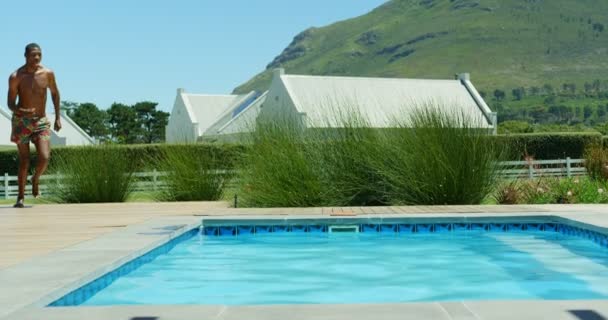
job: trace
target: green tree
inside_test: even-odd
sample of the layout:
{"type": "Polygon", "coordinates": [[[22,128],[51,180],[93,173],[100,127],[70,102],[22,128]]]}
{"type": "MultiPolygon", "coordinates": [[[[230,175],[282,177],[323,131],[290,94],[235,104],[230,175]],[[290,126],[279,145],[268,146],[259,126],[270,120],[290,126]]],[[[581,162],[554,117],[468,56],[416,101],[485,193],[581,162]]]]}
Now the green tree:
{"type": "Polygon", "coordinates": [[[584,120],[586,120],[590,118],[593,114],[593,108],[591,106],[587,105],[584,108],[583,112],[584,114],[584,120]]]}
{"type": "Polygon", "coordinates": [[[60,106],[60,110],[61,110],[66,112],[68,116],[72,117],[72,112],[79,104],[75,102],[69,101],[61,101],[60,106]]]}
{"type": "Polygon", "coordinates": [[[137,115],[137,121],[141,134],[140,141],[146,143],[164,142],[165,132],[165,127],[168,122],[169,113],[155,109],[159,103],[147,101],[136,103],[133,107],[137,115]]]}
{"type": "Polygon", "coordinates": [[[108,118],[109,130],[113,141],[120,143],[137,143],[141,133],[141,130],[138,124],[138,117],[134,108],[120,103],[114,103],[107,111],[109,117],[108,118]]]}
{"type": "Polygon", "coordinates": [[[523,87],[519,87],[512,90],[512,93],[516,100],[520,101],[525,95],[525,90],[523,87]]]}
{"type": "Polygon", "coordinates": [[[505,100],[504,99],[506,95],[505,92],[499,89],[496,89],[494,92],[494,96],[497,101],[505,100]]]}
{"type": "Polygon", "coordinates": [[[71,109],[68,115],[90,136],[103,141],[107,136],[109,132],[106,122],[108,117],[106,112],[98,109],[96,105],[92,103],[82,103],[77,105],[71,109]]]}
{"type": "Polygon", "coordinates": [[[606,110],[604,106],[602,105],[598,105],[597,108],[597,114],[599,119],[603,118],[606,114],[606,110]]]}
{"type": "Polygon", "coordinates": [[[151,138],[152,143],[160,142],[164,142],[166,138],[165,133],[166,135],[166,127],[168,124],[170,113],[158,110],[153,114],[155,121],[152,127],[151,138]]]}

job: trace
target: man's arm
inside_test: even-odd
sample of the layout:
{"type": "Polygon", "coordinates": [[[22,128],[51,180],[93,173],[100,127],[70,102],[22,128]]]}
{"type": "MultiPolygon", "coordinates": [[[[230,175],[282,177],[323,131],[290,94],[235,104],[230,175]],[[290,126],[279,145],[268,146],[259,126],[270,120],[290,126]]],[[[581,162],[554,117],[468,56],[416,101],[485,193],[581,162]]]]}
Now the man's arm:
{"type": "Polygon", "coordinates": [[[55,111],[56,117],[59,117],[60,113],[60,94],[57,85],[54,73],[53,71],[49,70],[49,87],[50,89],[55,111]]]}
{"type": "Polygon", "coordinates": [[[55,111],[55,131],[59,131],[61,129],[60,114],[60,94],[57,85],[54,73],[51,69],[48,73],[49,77],[49,89],[50,89],[55,111]]]}
{"type": "Polygon", "coordinates": [[[14,113],[17,109],[17,101],[16,103],[18,92],[18,80],[17,75],[18,74],[14,73],[10,75],[9,80],[7,103],[8,108],[14,113]]]}

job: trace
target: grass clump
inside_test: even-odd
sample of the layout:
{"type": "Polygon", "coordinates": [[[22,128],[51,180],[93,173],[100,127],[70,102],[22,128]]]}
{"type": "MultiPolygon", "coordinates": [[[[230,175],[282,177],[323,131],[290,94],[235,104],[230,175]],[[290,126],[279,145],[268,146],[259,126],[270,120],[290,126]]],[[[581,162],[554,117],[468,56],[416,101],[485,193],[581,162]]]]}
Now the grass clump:
{"type": "Polygon", "coordinates": [[[134,174],[137,169],[128,159],[121,148],[101,145],[82,148],[76,152],[72,152],[55,157],[49,173],[58,175],[62,178],[49,181],[51,185],[50,191],[52,200],[61,203],[91,203],[114,202],[125,202],[133,190],[134,174]]]}
{"type": "Polygon", "coordinates": [[[491,193],[498,174],[496,163],[502,155],[501,149],[488,138],[488,131],[479,127],[476,122],[464,116],[454,116],[446,113],[444,108],[419,108],[407,119],[397,118],[393,128],[377,128],[355,108],[346,108],[347,112],[336,112],[330,121],[310,129],[298,122],[280,121],[263,121],[252,135],[252,146],[240,166],[240,172],[238,192],[245,206],[272,207],[357,206],[396,204],[432,205],[437,204],[479,204],[491,193]]]}
{"type": "Polygon", "coordinates": [[[499,170],[495,164],[504,156],[503,149],[489,139],[487,130],[479,129],[482,123],[463,114],[451,114],[444,110],[450,109],[434,106],[415,109],[408,120],[396,119],[396,129],[389,131],[385,138],[383,152],[377,163],[383,178],[388,185],[389,197],[394,204],[418,205],[452,205],[479,204],[492,192],[498,178],[499,170]]]}
{"type": "Polygon", "coordinates": [[[163,185],[155,197],[158,201],[215,201],[221,199],[226,186],[233,175],[232,164],[233,157],[228,156],[227,152],[220,148],[204,150],[187,145],[176,145],[164,148],[157,161],[157,166],[164,175],[161,179],[163,185]]]}

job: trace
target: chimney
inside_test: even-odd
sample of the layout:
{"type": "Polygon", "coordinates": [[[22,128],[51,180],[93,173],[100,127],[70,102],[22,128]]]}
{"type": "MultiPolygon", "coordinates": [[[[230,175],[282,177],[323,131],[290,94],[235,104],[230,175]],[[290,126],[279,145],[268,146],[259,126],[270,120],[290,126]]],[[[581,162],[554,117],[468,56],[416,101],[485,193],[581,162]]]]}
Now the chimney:
{"type": "Polygon", "coordinates": [[[177,90],[177,94],[179,95],[185,92],[185,89],[183,88],[178,88],[177,90]]]}

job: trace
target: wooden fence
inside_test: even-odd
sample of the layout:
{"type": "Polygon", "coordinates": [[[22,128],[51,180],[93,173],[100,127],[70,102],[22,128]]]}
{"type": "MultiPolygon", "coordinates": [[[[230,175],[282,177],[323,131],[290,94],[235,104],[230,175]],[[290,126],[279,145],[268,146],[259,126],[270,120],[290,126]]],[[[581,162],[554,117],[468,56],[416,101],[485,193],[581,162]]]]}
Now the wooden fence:
{"type": "MultiPolygon", "coordinates": [[[[586,175],[586,171],[583,159],[568,159],[552,160],[522,161],[513,161],[501,162],[498,164],[501,168],[501,177],[507,179],[550,177],[569,177],[586,175]]],[[[164,187],[163,177],[167,173],[154,171],[135,173],[134,191],[145,192],[156,191],[164,187]]],[[[7,173],[0,177],[0,199],[7,199],[17,196],[18,189],[16,176],[9,176],[7,173]]],[[[41,179],[40,190],[42,194],[46,193],[49,185],[44,182],[56,179],[61,179],[61,175],[44,175],[41,179]]],[[[26,194],[31,194],[31,184],[26,185],[26,194]]]]}

